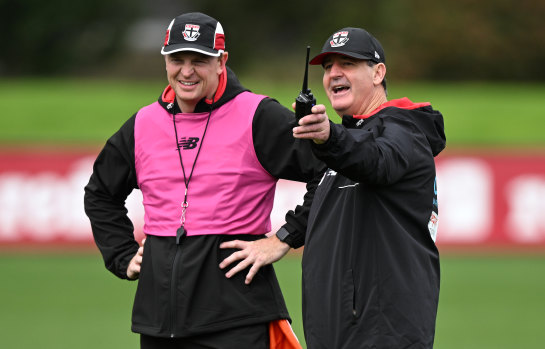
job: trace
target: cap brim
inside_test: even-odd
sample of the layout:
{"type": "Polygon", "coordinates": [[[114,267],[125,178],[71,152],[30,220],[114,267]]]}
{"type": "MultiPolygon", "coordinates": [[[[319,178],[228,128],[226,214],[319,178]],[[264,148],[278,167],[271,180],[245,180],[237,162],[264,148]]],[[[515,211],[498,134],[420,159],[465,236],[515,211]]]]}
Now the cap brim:
{"type": "Polygon", "coordinates": [[[363,60],[371,60],[375,61],[375,59],[376,58],[365,55],[358,54],[356,53],[337,51],[326,51],[328,52],[323,52],[311,59],[309,63],[311,65],[321,65],[323,62],[324,58],[328,55],[333,54],[337,54],[363,60]]]}
{"type": "Polygon", "coordinates": [[[186,51],[195,52],[210,56],[218,57],[225,51],[221,50],[215,50],[204,46],[191,44],[181,44],[175,45],[169,45],[161,49],[161,54],[166,55],[178,52],[186,51]]]}

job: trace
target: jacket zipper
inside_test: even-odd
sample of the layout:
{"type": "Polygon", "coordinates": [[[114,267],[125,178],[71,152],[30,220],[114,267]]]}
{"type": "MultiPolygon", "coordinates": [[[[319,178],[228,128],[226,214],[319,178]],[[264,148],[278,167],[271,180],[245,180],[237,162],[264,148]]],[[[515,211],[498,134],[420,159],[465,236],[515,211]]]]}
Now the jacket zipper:
{"type": "MultiPolygon", "coordinates": [[[[178,266],[178,260],[181,253],[181,246],[182,238],[187,234],[184,228],[185,218],[182,217],[181,226],[176,232],[176,253],[173,262],[171,279],[170,290],[170,321],[171,330],[170,337],[175,338],[176,312],[176,307],[177,303],[176,300],[177,278],[176,278],[178,266]]],[[[176,143],[178,147],[178,151],[180,158],[180,162],[183,170],[183,167],[176,129],[174,103],[168,103],[167,108],[172,114],[174,125],[174,129],[176,136],[176,143]]],[[[184,181],[186,188],[184,203],[186,204],[188,182],[185,177],[185,171],[184,173],[184,181]]],[[[190,175],[190,180],[193,172],[193,168],[190,175]]],[[[210,119],[210,114],[208,120],[210,119]]],[[[195,162],[193,166],[194,169],[195,162]]]]}

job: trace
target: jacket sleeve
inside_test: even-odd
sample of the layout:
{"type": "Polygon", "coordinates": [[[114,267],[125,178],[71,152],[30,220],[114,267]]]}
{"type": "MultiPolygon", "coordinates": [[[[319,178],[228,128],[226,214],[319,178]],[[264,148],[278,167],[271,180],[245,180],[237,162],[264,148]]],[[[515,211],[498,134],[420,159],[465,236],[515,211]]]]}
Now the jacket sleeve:
{"type": "Polygon", "coordinates": [[[296,249],[304,245],[305,241],[306,231],[309,213],[316,189],[322,177],[322,174],[317,174],[311,181],[307,183],[306,187],[307,191],[304,196],[302,205],[297,205],[295,209],[289,211],[286,215],[286,223],[280,228],[286,230],[289,235],[284,241],[291,247],[296,249]]]}
{"type": "Polygon", "coordinates": [[[120,278],[127,279],[126,271],[129,263],[139,248],[139,244],[135,241],[133,224],[128,217],[125,202],[128,196],[137,186],[134,161],[134,128],[135,116],[132,116],[107,142],[95,161],[89,182],[85,188],[84,203],[85,211],[90,220],[95,241],[102,255],[107,269],[120,278]]]}
{"type": "Polygon", "coordinates": [[[293,210],[288,212],[286,216],[286,224],[281,228],[287,230],[290,234],[290,239],[285,241],[292,247],[296,248],[304,245],[304,239],[310,207],[317,185],[326,168],[325,164],[314,155],[312,149],[312,141],[295,139],[292,130],[295,125],[294,113],[281,105],[276,100],[269,98],[265,98],[258,107],[253,122],[253,136],[254,146],[258,159],[263,167],[273,176],[277,178],[307,183],[307,192],[304,197],[303,205],[299,205],[293,210]]]}
{"type": "Polygon", "coordinates": [[[331,128],[330,137],[326,143],[313,145],[314,154],[328,165],[331,169],[356,182],[365,182],[380,185],[388,185],[396,182],[402,178],[408,171],[414,158],[415,144],[419,136],[416,127],[410,121],[395,117],[379,118],[374,122],[372,127],[361,129],[348,129],[342,125],[330,123],[331,128]]]}

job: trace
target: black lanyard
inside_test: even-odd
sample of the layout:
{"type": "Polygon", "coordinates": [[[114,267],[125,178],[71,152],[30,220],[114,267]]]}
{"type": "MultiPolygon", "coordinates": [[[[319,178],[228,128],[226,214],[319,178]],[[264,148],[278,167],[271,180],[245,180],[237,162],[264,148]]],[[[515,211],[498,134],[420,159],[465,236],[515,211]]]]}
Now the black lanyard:
{"type": "Polygon", "coordinates": [[[175,118],[175,112],[172,113],[172,117],[176,140],[176,144],[179,156],[180,163],[183,171],[185,188],[184,200],[181,205],[182,209],[181,221],[181,225],[178,229],[176,235],[176,241],[179,245],[181,237],[187,234],[187,232],[184,227],[185,225],[185,216],[188,205],[188,191],[190,182],[201,150],[209,123],[212,111],[212,106],[211,104],[206,124],[197,153],[190,172],[189,177],[186,177],[185,169],[183,164],[181,151],[178,139],[178,136],[175,118]]]}

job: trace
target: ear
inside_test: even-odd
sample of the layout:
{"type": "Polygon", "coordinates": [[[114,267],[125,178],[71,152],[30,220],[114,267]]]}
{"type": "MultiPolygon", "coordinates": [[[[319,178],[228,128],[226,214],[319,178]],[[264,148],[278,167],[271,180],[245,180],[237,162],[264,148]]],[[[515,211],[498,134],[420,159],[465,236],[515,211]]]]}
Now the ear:
{"type": "Polygon", "coordinates": [[[384,63],[378,63],[373,67],[374,69],[373,81],[374,85],[380,85],[384,79],[385,77],[386,71],[386,67],[384,63]]]}
{"type": "Polygon", "coordinates": [[[218,62],[219,60],[218,70],[218,74],[221,74],[225,69],[226,63],[228,59],[228,52],[225,52],[219,57],[218,62]]]}

